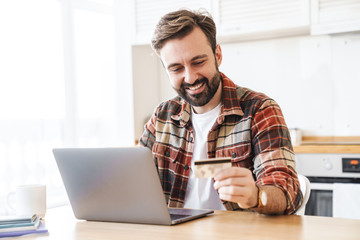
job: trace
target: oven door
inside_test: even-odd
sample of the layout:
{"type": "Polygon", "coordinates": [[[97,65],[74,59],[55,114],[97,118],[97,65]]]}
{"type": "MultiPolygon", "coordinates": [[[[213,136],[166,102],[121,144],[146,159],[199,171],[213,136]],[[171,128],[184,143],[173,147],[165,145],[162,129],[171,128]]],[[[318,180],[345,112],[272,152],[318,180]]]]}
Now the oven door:
{"type": "Polygon", "coordinates": [[[325,216],[332,217],[333,215],[332,211],[333,209],[333,186],[332,184],[322,183],[317,183],[311,182],[311,193],[307,204],[305,210],[305,215],[321,216],[325,216]]]}
{"type": "Polygon", "coordinates": [[[311,193],[307,204],[305,210],[305,215],[321,216],[332,217],[333,215],[333,183],[360,183],[360,178],[342,178],[334,177],[336,178],[326,177],[308,177],[311,184],[311,193]]]}

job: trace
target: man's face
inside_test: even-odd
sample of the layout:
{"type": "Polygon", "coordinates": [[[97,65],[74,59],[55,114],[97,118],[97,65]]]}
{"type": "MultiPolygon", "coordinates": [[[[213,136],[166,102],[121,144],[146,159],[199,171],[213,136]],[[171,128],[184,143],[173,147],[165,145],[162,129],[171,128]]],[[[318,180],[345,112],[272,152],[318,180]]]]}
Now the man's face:
{"type": "Polygon", "coordinates": [[[160,52],[160,56],[170,79],[172,86],[178,94],[190,104],[194,106],[204,106],[213,98],[220,84],[221,78],[218,68],[221,62],[221,50],[219,46],[217,47],[215,56],[207,39],[205,34],[196,26],[191,33],[180,39],[171,39],[166,42],[160,52]]]}

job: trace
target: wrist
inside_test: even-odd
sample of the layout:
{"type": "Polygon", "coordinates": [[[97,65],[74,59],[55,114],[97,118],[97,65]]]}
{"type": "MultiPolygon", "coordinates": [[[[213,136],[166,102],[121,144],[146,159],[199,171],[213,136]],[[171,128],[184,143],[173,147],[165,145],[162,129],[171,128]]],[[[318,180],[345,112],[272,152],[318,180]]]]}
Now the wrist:
{"type": "Polygon", "coordinates": [[[251,210],[255,211],[262,214],[272,215],[277,214],[284,214],[285,209],[286,211],[287,203],[286,198],[284,192],[278,187],[271,185],[256,185],[259,189],[258,200],[259,201],[256,207],[251,208],[251,210]]]}
{"type": "Polygon", "coordinates": [[[257,204],[253,207],[251,208],[261,209],[265,207],[267,203],[267,195],[262,186],[260,185],[256,185],[258,191],[257,192],[257,204]]]}

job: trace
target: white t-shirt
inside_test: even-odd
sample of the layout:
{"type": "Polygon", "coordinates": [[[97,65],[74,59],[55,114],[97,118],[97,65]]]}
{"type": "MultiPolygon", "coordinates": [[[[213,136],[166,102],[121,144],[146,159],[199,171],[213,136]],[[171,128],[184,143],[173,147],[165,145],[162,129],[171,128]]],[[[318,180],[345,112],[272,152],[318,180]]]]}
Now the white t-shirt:
{"type": "Polygon", "coordinates": [[[212,178],[195,178],[193,171],[194,164],[194,160],[204,159],[208,158],[207,155],[207,137],[209,132],[211,128],[214,124],[220,112],[221,104],[210,111],[203,114],[197,114],[192,110],[191,118],[194,129],[195,137],[193,156],[190,171],[189,181],[187,187],[185,199],[184,208],[206,209],[221,210],[225,210],[225,208],[221,201],[217,192],[213,186],[214,182],[212,178]]]}

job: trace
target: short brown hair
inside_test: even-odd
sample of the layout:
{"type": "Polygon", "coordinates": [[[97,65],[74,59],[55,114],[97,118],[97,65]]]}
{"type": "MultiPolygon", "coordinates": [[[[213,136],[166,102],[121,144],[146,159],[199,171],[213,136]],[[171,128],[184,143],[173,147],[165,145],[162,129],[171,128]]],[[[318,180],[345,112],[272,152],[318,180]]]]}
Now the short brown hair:
{"type": "Polygon", "coordinates": [[[216,27],[214,22],[211,16],[208,12],[204,11],[193,11],[182,9],[177,11],[171,12],[163,16],[158,23],[155,29],[152,40],[152,48],[156,51],[157,55],[167,40],[172,39],[185,37],[187,35],[197,26],[204,32],[214,53],[216,49],[216,27]]]}

